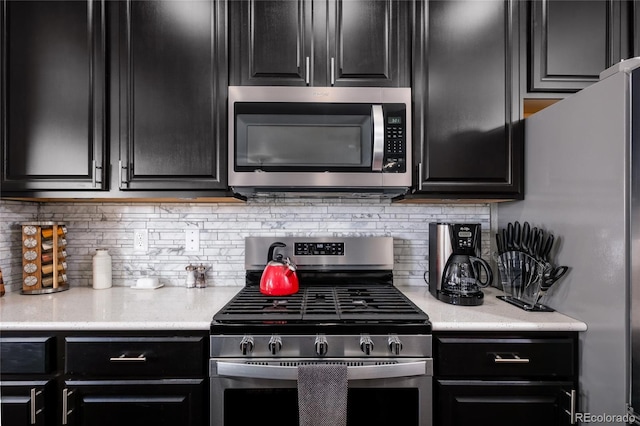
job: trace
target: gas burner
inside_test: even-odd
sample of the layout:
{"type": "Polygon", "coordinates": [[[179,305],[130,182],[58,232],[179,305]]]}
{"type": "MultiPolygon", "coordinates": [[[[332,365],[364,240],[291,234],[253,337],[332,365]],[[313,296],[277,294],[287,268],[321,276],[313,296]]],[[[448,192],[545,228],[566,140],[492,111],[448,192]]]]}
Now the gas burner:
{"type": "Polygon", "coordinates": [[[367,333],[374,329],[397,333],[412,332],[430,332],[431,326],[427,315],[414,304],[393,285],[393,239],[388,237],[336,238],[297,238],[293,237],[271,238],[246,238],[245,255],[246,285],[235,297],[214,316],[211,331],[222,335],[228,331],[225,327],[236,326],[245,330],[250,326],[271,333],[294,333],[303,329],[313,333],[338,333],[349,330],[359,333],[367,333]],[[285,245],[283,254],[291,258],[298,267],[299,292],[287,296],[268,296],[259,292],[260,280],[269,248],[276,241],[285,245]],[[332,247],[334,244],[342,247],[339,253],[330,252],[301,250],[306,247],[332,247]],[[278,329],[272,329],[275,323],[278,329]]]}

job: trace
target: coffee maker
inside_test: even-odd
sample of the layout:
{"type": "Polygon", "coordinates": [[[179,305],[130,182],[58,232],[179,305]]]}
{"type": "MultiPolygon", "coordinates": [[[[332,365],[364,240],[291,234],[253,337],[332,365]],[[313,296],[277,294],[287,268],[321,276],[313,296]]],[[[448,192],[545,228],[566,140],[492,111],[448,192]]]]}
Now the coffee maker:
{"type": "Polygon", "coordinates": [[[429,223],[429,289],[433,296],[444,302],[456,305],[474,306],[483,304],[484,293],[479,289],[491,284],[493,277],[491,269],[487,262],[480,258],[481,236],[481,224],[445,223],[429,223]]]}

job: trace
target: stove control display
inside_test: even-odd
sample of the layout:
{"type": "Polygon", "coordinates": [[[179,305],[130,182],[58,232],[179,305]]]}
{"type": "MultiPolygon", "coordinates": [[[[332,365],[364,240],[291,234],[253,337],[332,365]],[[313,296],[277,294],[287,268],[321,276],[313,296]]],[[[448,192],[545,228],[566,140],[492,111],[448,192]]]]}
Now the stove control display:
{"type": "Polygon", "coordinates": [[[344,256],[345,252],[345,246],[343,242],[304,242],[305,243],[295,242],[294,256],[344,256]]]}

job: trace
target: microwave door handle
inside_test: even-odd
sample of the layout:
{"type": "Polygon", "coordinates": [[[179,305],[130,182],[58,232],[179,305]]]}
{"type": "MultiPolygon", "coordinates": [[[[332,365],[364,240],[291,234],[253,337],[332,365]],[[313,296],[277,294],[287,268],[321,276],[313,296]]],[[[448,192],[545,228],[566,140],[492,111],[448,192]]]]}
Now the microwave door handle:
{"type": "Polygon", "coordinates": [[[373,146],[372,171],[382,171],[382,167],[384,150],[384,117],[382,105],[372,105],[372,110],[371,112],[373,124],[373,146]]]}
{"type": "MultiPolygon", "coordinates": [[[[293,381],[297,380],[297,366],[280,366],[268,365],[248,364],[218,361],[217,363],[217,375],[227,377],[293,381]]],[[[365,380],[395,378],[399,378],[417,376],[422,376],[428,374],[427,361],[416,361],[403,363],[361,366],[351,366],[347,367],[347,374],[348,380],[365,380]]]]}

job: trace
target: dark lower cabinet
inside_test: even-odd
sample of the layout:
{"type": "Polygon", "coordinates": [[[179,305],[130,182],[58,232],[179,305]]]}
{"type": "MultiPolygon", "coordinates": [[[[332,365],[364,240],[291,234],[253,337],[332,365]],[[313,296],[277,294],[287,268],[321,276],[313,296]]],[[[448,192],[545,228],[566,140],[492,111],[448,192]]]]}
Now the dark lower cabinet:
{"type": "Polygon", "coordinates": [[[519,111],[517,36],[517,11],[521,2],[509,0],[470,1],[462,0],[417,2],[414,42],[414,68],[413,83],[414,111],[413,136],[416,177],[413,196],[428,198],[445,198],[518,199],[523,197],[523,139],[519,111]]]}
{"type": "Polygon", "coordinates": [[[28,332],[6,331],[0,339],[0,405],[3,426],[39,425],[44,426],[100,426],[104,425],[135,426],[145,425],[164,426],[205,426],[209,424],[208,385],[208,331],[153,331],[137,332],[132,330],[117,332],[64,332],[28,332]]]}
{"type": "Polygon", "coordinates": [[[90,426],[136,426],[143,425],[166,426],[201,426],[205,424],[203,416],[204,379],[179,380],[146,380],[142,381],[120,380],[108,381],[100,380],[66,381],[62,394],[63,405],[67,407],[67,413],[62,416],[64,424],[90,426]]]}
{"type": "Polygon", "coordinates": [[[56,403],[56,338],[52,334],[42,333],[31,335],[13,335],[4,331],[0,340],[0,405],[2,426],[11,426],[38,425],[42,426],[55,425],[58,407],[56,403]]]}
{"type": "Polygon", "coordinates": [[[456,426],[472,424],[478,426],[536,426],[571,425],[571,390],[574,385],[570,382],[493,381],[469,380],[437,380],[436,385],[437,404],[439,415],[436,424],[443,426],[456,426]]]}
{"type": "Polygon", "coordinates": [[[435,364],[434,387],[434,424],[442,426],[457,426],[470,424],[482,426],[508,426],[512,425],[535,426],[557,426],[574,424],[571,417],[578,409],[578,341],[576,333],[488,333],[478,332],[474,333],[445,333],[434,335],[434,356],[435,364]]]}
{"type": "Polygon", "coordinates": [[[46,426],[55,424],[56,413],[57,407],[55,403],[55,382],[52,380],[4,380],[0,380],[0,403],[2,426],[24,426],[29,425],[46,426]]]}
{"type": "Polygon", "coordinates": [[[63,414],[63,424],[88,426],[115,425],[136,426],[142,424],[169,426],[204,426],[208,419],[204,396],[207,391],[206,353],[207,343],[205,332],[192,335],[142,335],[138,334],[120,335],[101,335],[65,336],[65,383],[61,394],[63,406],[68,408],[63,414]]]}

